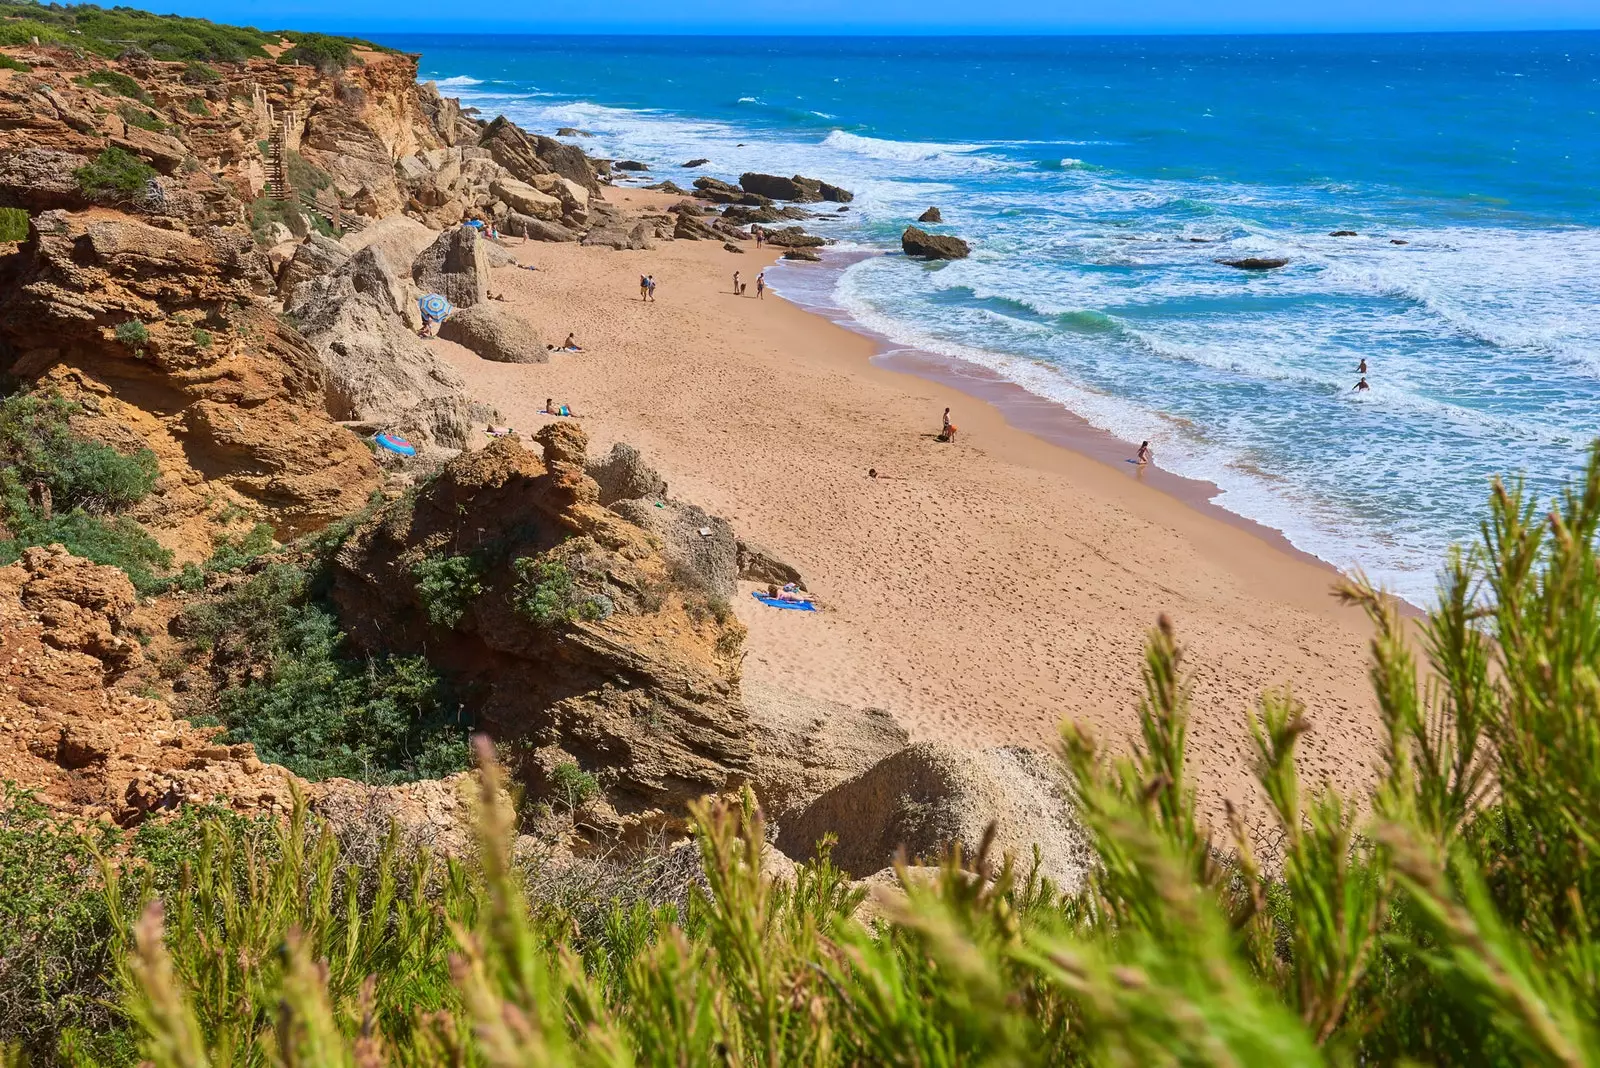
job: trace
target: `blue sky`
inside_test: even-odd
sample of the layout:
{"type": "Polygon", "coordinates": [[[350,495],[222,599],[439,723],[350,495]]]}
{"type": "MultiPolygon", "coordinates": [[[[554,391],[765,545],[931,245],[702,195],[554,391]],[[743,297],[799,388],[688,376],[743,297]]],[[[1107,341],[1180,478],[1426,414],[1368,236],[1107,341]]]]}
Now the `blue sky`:
{"type": "Polygon", "coordinates": [[[1217,0],[1198,4],[1190,0],[929,0],[738,0],[732,3],[680,4],[675,2],[536,0],[507,4],[498,0],[343,0],[335,5],[322,0],[143,0],[153,9],[259,26],[377,32],[382,30],[562,32],[688,32],[765,34],[851,32],[939,33],[944,32],[1080,33],[1305,32],[1600,28],[1600,0],[1217,0]]]}

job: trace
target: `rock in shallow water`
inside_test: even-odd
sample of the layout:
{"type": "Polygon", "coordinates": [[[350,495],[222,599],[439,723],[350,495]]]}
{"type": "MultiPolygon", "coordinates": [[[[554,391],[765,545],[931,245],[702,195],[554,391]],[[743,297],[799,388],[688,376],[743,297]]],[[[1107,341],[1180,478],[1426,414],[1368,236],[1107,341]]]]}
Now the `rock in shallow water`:
{"type": "Polygon", "coordinates": [[[1288,258],[1264,257],[1246,257],[1238,259],[1218,259],[1213,262],[1238,269],[1256,271],[1276,269],[1288,265],[1288,258]]]}
{"type": "Polygon", "coordinates": [[[940,209],[934,206],[930,206],[926,211],[919,216],[917,221],[924,223],[938,223],[942,222],[942,215],[940,209]]]}
{"type": "Polygon", "coordinates": [[[905,255],[929,259],[958,259],[968,257],[971,247],[963,240],[952,236],[930,234],[916,227],[907,227],[902,236],[902,247],[905,255]]]}

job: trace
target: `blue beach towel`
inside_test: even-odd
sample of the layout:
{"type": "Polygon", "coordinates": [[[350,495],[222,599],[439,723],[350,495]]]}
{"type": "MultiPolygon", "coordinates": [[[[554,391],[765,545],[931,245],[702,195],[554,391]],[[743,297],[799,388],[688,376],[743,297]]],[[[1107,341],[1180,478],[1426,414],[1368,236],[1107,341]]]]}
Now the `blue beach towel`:
{"type": "Polygon", "coordinates": [[[756,591],[752,591],[752,596],[762,603],[775,608],[805,611],[819,611],[814,603],[807,601],[788,601],[778,598],[773,598],[756,591]]]}

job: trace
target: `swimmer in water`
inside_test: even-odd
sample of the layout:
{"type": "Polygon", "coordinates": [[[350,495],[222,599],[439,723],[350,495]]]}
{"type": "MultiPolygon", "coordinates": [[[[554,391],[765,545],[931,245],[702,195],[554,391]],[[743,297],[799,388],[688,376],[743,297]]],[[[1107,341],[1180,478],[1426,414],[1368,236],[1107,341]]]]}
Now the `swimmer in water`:
{"type": "Polygon", "coordinates": [[[1352,391],[1360,392],[1369,391],[1370,387],[1365,377],[1364,376],[1359,379],[1357,384],[1352,388],[1352,391]]]}
{"type": "Polygon", "coordinates": [[[1360,360],[1357,370],[1359,374],[1364,376],[1368,371],[1367,363],[1364,358],[1360,360]]]}

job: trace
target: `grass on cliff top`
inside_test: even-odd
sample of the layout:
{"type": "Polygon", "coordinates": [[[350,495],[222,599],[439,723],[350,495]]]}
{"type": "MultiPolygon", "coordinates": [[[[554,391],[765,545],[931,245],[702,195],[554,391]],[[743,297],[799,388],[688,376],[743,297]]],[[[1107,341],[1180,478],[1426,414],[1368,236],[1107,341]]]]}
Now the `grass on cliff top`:
{"type": "MultiPolygon", "coordinates": [[[[1063,728],[1060,755],[1097,862],[1080,893],[1066,893],[1006,858],[952,854],[933,875],[899,874],[902,894],[867,925],[853,918],[865,894],[823,857],[777,879],[762,870],[768,835],[751,796],[696,803],[690,811],[700,870],[684,894],[602,895],[608,906],[540,892],[547,883],[512,860],[514,824],[496,766],[482,746],[475,855],[446,865],[406,856],[395,837],[375,854],[315,832],[302,808],[264,842],[256,828],[213,816],[175,844],[191,851],[176,880],[158,862],[149,876],[108,864],[89,874],[75,830],[33,814],[24,880],[0,885],[0,912],[52,925],[51,942],[90,946],[74,988],[16,983],[24,1020],[110,988],[117,1008],[72,1035],[72,1063],[368,1065],[757,1066],[1389,1065],[1600,1065],[1600,701],[1600,447],[1582,482],[1548,509],[1496,483],[1480,544],[1446,559],[1436,609],[1415,625],[1366,583],[1342,581],[1339,595],[1368,612],[1381,763],[1366,797],[1301,783],[1295,753],[1314,716],[1286,690],[1267,692],[1247,715],[1263,812],[1277,847],[1260,858],[1241,817],[1209,829],[1198,822],[1186,751],[1191,671],[1166,620],[1147,637],[1136,740],[1115,756],[1072,723],[1063,728]]],[[[61,1052],[46,1031],[37,1058],[61,1052]]]]}
{"type": "Polygon", "coordinates": [[[94,5],[64,5],[0,0],[0,45],[26,45],[36,36],[43,44],[60,45],[114,59],[133,49],[159,60],[180,61],[238,62],[267,56],[267,49],[286,37],[318,59],[342,53],[347,67],[352,47],[385,53],[394,50],[362,40],[294,31],[270,32],[175,15],[161,15],[122,6],[107,9],[94,5]]]}
{"type": "Polygon", "coordinates": [[[25,209],[10,207],[0,207],[0,242],[20,242],[27,239],[29,228],[29,215],[25,209]]]}

